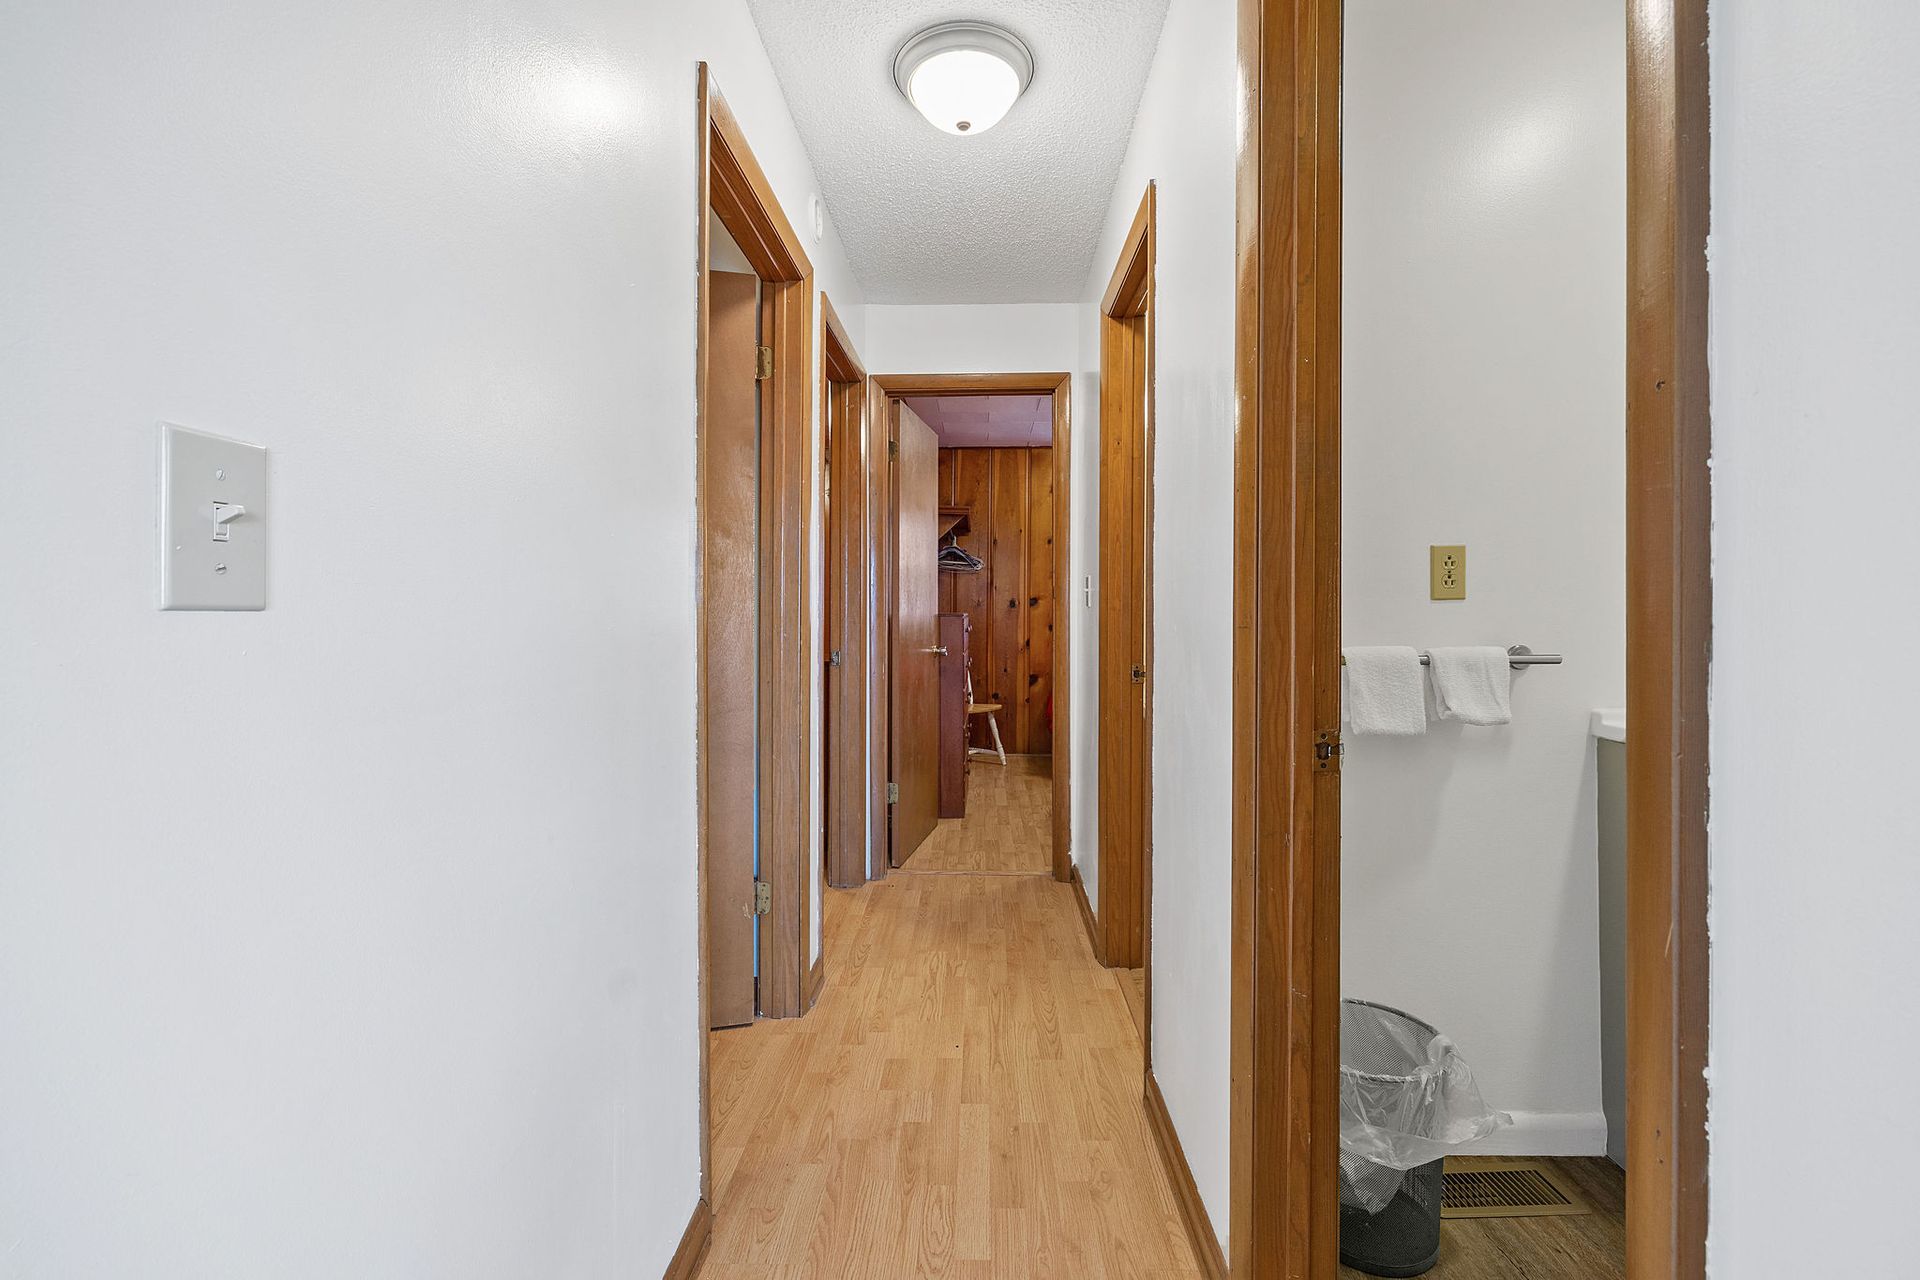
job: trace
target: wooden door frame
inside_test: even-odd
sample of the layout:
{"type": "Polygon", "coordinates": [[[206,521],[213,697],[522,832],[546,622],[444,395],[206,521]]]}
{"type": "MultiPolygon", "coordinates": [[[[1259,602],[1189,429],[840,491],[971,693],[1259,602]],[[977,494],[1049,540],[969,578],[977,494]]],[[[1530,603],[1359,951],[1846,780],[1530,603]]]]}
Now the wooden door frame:
{"type": "Polygon", "coordinates": [[[1627,647],[1628,923],[1628,1273],[1631,1280],[1702,1280],[1707,1222],[1708,855],[1708,677],[1712,635],[1711,518],[1707,243],[1710,217],[1707,0],[1636,0],[1628,6],[1628,603],[1627,647]]]}
{"type": "Polygon", "coordinates": [[[1338,727],[1338,705],[1324,706],[1322,688],[1338,689],[1339,92],[1341,0],[1239,0],[1240,136],[1236,229],[1236,377],[1239,412],[1235,447],[1232,837],[1229,1264],[1240,1280],[1334,1280],[1337,1262],[1338,818],[1315,810],[1338,790],[1314,756],[1316,733],[1338,727]]]}
{"type": "MultiPolygon", "coordinates": [[[[761,383],[762,463],[760,722],[760,874],[771,886],[773,909],[760,919],[759,1015],[784,1018],[802,1013],[809,944],[810,761],[813,666],[810,587],[812,434],[812,267],[705,62],[697,65],[697,228],[696,421],[700,539],[706,541],[708,333],[710,313],[706,276],[715,216],[733,237],[762,281],[762,343],[773,350],[773,374],[761,383]]],[[[704,899],[708,850],[708,764],[705,743],[695,741],[699,826],[697,864],[699,907],[699,1071],[702,1199],[712,1202],[709,1048],[710,962],[704,899]]],[[[708,637],[703,618],[698,633],[698,681],[705,689],[708,637]]]]}
{"type": "MultiPolygon", "coordinates": [[[[1156,242],[1156,185],[1148,182],[1118,257],[1100,306],[1101,491],[1105,491],[1106,442],[1113,437],[1109,428],[1124,416],[1141,415],[1141,548],[1139,613],[1142,627],[1142,714],[1137,727],[1140,774],[1136,791],[1122,796],[1104,763],[1097,773],[1101,816],[1100,833],[1111,830],[1106,815],[1112,804],[1125,803],[1137,809],[1139,865],[1126,880],[1112,874],[1103,842],[1097,888],[1101,962],[1110,967],[1146,969],[1150,1001],[1149,937],[1152,855],[1153,593],[1154,357],[1153,307],[1156,242]],[[1113,357],[1122,343],[1132,345],[1124,381],[1111,377],[1113,357]],[[1140,320],[1137,337],[1126,321],[1140,320]]],[[[1123,723],[1115,717],[1101,715],[1097,727],[1100,748],[1110,744],[1123,723]]],[[[1107,506],[1101,503],[1102,586],[1109,567],[1106,545],[1107,506]]],[[[1108,677],[1103,626],[1099,670],[1108,677]]],[[[1099,748],[1097,758],[1107,759],[1108,751],[1099,748]]]]}
{"type": "Polygon", "coordinates": [[[856,887],[867,880],[868,801],[868,611],[866,607],[870,544],[866,536],[868,479],[866,373],[849,336],[826,294],[822,291],[821,452],[821,509],[825,532],[823,552],[824,646],[827,650],[823,728],[823,881],[836,887],[856,887]],[[841,655],[836,668],[832,653],[841,655]]]}
{"type": "MultiPolygon", "coordinates": [[[[1071,453],[1070,372],[984,374],[874,374],[870,379],[878,439],[890,442],[896,439],[897,404],[905,398],[916,396],[1005,395],[1046,395],[1051,397],[1054,501],[1054,573],[1057,590],[1069,582],[1071,530],[1071,453]]],[[[1055,879],[1066,883],[1071,877],[1069,846],[1071,787],[1071,608],[1057,605],[1054,611],[1054,711],[1050,754],[1052,820],[1051,871],[1055,879]]],[[[893,609],[893,567],[897,559],[890,521],[875,541],[886,567],[874,608],[880,624],[890,634],[893,609]]],[[[876,807],[886,824],[886,842],[876,836],[876,879],[890,863],[891,826],[885,800],[886,777],[877,779],[876,807]]],[[[886,709],[890,732],[890,663],[875,673],[874,696],[886,709]]],[[[887,493],[875,502],[884,512],[893,505],[891,468],[887,468],[887,493]]]]}
{"type": "MultiPolygon", "coordinates": [[[[1339,845],[1338,779],[1341,0],[1239,0],[1240,157],[1237,204],[1235,552],[1230,1272],[1243,1280],[1333,1280],[1337,1264],[1339,845]]],[[[1628,484],[1629,1066],[1628,1273],[1632,1280],[1701,1280],[1707,1199],[1704,1056],[1707,1027],[1707,676],[1711,634],[1706,235],[1709,221],[1706,0],[1631,0],[1628,6],[1628,484]]]]}
{"type": "Polygon", "coordinates": [[[892,773],[891,683],[893,627],[892,589],[895,572],[893,549],[897,531],[897,513],[894,503],[894,402],[878,388],[870,375],[867,399],[867,455],[870,461],[867,496],[867,535],[871,572],[871,593],[865,603],[866,625],[869,637],[868,702],[869,773],[867,777],[869,845],[863,877],[868,880],[884,879],[890,869],[891,815],[886,792],[892,773]]]}

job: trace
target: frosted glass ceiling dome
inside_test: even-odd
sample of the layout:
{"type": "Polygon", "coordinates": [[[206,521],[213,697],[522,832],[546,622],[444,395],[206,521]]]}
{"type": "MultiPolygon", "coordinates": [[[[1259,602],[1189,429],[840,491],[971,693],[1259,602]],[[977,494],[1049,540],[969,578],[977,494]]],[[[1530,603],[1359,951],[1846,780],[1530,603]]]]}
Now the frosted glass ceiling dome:
{"type": "Polygon", "coordinates": [[[950,134],[967,135],[982,133],[1001,120],[1030,84],[1035,64],[1026,44],[1004,29],[980,22],[949,22],[929,28],[909,39],[896,56],[893,76],[901,92],[932,124],[950,134]]]}

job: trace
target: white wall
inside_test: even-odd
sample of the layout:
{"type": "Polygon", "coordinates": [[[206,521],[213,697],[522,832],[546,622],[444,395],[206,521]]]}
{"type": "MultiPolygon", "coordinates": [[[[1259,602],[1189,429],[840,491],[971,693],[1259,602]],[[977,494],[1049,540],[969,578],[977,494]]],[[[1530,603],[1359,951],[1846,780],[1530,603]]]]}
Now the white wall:
{"type": "Polygon", "coordinates": [[[1517,675],[1512,726],[1493,730],[1435,723],[1423,739],[1349,738],[1343,781],[1343,993],[1406,1008],[1458,1041],[1490,1101],[1517,1121],[1489,1147],[1538,1154],[1597,1154],[1605,1148],[1600,1104],[1595,775],[1589,711],[1624,702],[1625,31],[1619,1],[1352,0],[1345,9],[1343,627],[1345,644],[1524,644],[1565,655],[1565,665],[1517,675]],[[1468,599],[1430,601],[1428,546],[1467,543],[1468,599]]]}
{"type": "MultiPolygon", "coordinates": [[[[1216,1232],[1224,1245],[1228,1224],[1233,508],[1236,84],[1236,12],[1233,0],[1173,0],[1078,316],[1081,343],[1076,378],[1074,581],[1091,574],[1098,602],[1098,306],[1149,180],[1158,182],[1155,325],[1153,875],[1153,1068],[1216,1232]]],[[[1097,629],[1076,615],[1074,706],[1075,856],[1097,904],[1097,629]]]]}
{"type": "Polygon", "coordinates": [[[1075,304],[1038,304],[874,305],[867,309],[867,337],[863,355],[871,373],[991,373],[1068,371],[1077,356],[1075,304]]]}
{"type": "MultiPolygon", "coordinates": [[[[803,210],[812,180],[744,6],[572,1],[523,7],[430,0],[250,8],[209,0],[145,7],[80,0],[13,10],[0,56],[0,486],[0,1162],[0,1270],[24,1276],[657,1276],[697,1197],[694,726],[694,60],[709,58],[784,202],[803,210]],[[272,448],[272,607],[261,615],[156,613],[156,424],[164,418],[272,448]]],[[[807,245],[849,325],[862,324],[859,294],[835,244],[807,245]]]]}
{"type": "Polygon", "coordinates": [[[1920,1049],[1911,1014],[1920,882],[1920,821],[1913,803],[1914,726],[1920,707],[1906,659],[1920,622],[1920,523],[1913,517],[1920,399],[1920,252],[1911,230],[1920,190],[1913,140],[1920,131],[1920,88],[1910,64],[1920,41],[1920,8],[1889,0],[1844,7],[1769,0],[1714,5],[1712,307],[1715,628],[1712,704],[1711,1274],[1718,1280],[1770,1280],[1908,1270],[1920,1114],[1907,1099],[1902,1069],[1920,1049]],[[1781,1171],[1848,1170],[1857,1176],[1807,1179],[1782,1213],[1781,1171]]]}

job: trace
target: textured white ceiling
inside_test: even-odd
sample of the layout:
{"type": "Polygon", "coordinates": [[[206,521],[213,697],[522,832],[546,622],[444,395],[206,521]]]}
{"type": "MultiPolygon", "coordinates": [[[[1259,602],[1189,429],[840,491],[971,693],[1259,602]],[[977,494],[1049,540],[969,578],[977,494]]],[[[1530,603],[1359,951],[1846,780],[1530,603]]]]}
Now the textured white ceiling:
{"type": "Polygon", "coordinates": [[[1033,447],[1050,445],[1052,438],[1052,409],[1050,396],[954,396],[946,397],[909,397],[904,401],[934,430],[942,447],[1033,447]]]}
{"type": "Polygon", "coordinates": [[[1083,293],[1105,213],[1166,13],[1168,0],[985,0],[956,4],[903,0],[747,0],[853,266],[873,303],[1000,303],[1077,301],[1083,293]],[[936,22],[962,19],[991,21],[1017,34],[1034,53],[1036,68],[1030,89],[996,127],[976,137],[947,135],[924,120],[898,92],[891,77],[894,54],[911,35],[936,22]]]}

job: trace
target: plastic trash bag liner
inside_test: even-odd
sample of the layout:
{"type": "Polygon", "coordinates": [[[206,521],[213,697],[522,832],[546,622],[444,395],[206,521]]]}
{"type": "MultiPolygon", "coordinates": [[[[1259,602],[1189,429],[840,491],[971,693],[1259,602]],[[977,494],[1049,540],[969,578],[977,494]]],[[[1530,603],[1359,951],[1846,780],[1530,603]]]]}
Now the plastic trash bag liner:
{"type": "Polygon", "coordinates": [[[1401,1011],[1365,1001],[1343,999],[1340,1084],[1341,1200],[1376,1214],[1385,1208],[1398,1190],[1405,1172],[1441,1158],[1461,1146],[1512,1124],[1511,1116],[1488,1108],[1468,1066],[1451,1041],[1429,1025],[1401,1011]]]}

